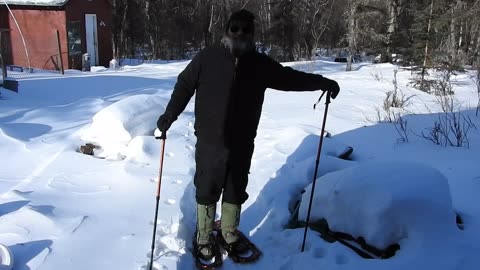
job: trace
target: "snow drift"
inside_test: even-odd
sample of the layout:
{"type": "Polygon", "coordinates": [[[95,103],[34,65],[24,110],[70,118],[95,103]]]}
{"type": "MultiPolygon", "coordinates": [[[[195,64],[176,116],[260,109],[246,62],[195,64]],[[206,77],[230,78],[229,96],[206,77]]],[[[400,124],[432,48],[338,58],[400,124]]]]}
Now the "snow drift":
{"type": "Polygon", "coordinates": [[[159,115],[164,112],[167,101],[163,97],[152,95],[142,94],[129,97],[112,104],[94,115],[92,125],[82,134],[82,140],[96,144],[101,146],[102,150],[98,155],[105,158],[115,159],[125,154],[126,149],[130,141],[137,136],[153,135],[153,131],[156,126],[156,121],[159,115]]]}
{"type": "MultiPolygon", "coordinates": [[[[422,237],[430,234],[432,226],[445,233],[456,228],[455,215],[452,206],[452,201],[447,180],[438,170],[425,165],[407,162],[371,162],[334,172],[318,178],[312,208],[311,222],[326,219],[331,230],[350,234],[356,238],[362,236],[370,244],[379,248],[385,248],[391,244],[398,243],[403,239],[408,238],[422,237]]],[[[299,220],[305,221],[311,192],[311,184],[303,195],[299,211],[299,220]]]]}

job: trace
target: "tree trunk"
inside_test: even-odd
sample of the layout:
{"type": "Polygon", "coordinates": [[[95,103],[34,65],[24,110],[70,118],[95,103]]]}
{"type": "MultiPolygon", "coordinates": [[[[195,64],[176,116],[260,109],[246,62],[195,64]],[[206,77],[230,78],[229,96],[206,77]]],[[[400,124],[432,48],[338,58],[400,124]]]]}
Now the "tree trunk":
{"type": "Polygon", "coordinates": [[[318,3],[313,7],[314,11],[311,18],[312,22],[311,32],[312,40],[312,46],[311,46],[313,50],[309,51],[310,55],[310,58],[314,56],[315,50],[319,47],[321,38],[325,31],[329,26],[330,19],[332,15],[332,11],[334,6],[334,0],[330,1],[326,1],[323,3],[318,3]],[[325,17],[325,19],[318,21],[317,18],[320,13],[322,17],[325,17]],[[323,12],[321,11],[324,7],[323,12]]]}
{"type": "Polygon", "coordinates": [[[232,9],[231,0],[224,0],[224,5],[226,13],[227,17],[228,16],[232,13],[232,9]]]}
{"type": "MultiPolygon", "coordinates": [[[[462,3],[461,5],[461,0],[457,0],[456,3],[452,3],[450,11],[451,15],[449,34],[449,44],[448,50],[450,61],[451,63],[455,63],[457,58],[459,43],[457,43],[457,26],[458,22],[457,18],[457,14],[459,14],[459,10],[461,9],[462,3]]],[[[460,43],[461,41],[462,34],[461,31],[462,27],[459,27],[460,33],[458,33],[458,39],[460,43]]]]}
{"type": "Polygon", "coordinates": [[[351,71],[352,69],[353,53],[355,49],[356,45],[355,44],[356,40],[355,35],[356,37],[356,25],[355,21],[356,9],[356,4],[357,4],[355,0],[351,0],[350,3],[348,21],[348,33],[347,37],[348,43],[348,55],[347,60],[346,71],[351,71]]]}
{"type": "Polygon", "coordinates": [[[157,35],[157,30],[155,21],[153,19],[155,15],[152,16],[152,12],[151,10],[153,9],[152,5],[156,5],[150,0],[149,0],[145,2],[145,8],[147,23],[147,28],[149,39],[152,59],[157,59],[158,57],[158,51],[157,46],[158,48],[158,42],[156,37],[157,35]]]}
{"type": "Polygon", "coordinates": [[[119,41],[120,46],[119,50],[119,54],[122,56],[124,56],[127,50],[127,46],[126,29],[127,20],[128,16],[127,17],[128,5],[128,1],[124,1],[124,8],[122,16],[120,32],[119,41]]]}
{"type": "Polygon", "coordinates": [[[392,45],[393,47],[393,37],[396,31],[398,22],[398,0],[389,0],[388,5],[389,12],[387,33],[387,37],[385,55],[381,57],[383,58],[381,62],[391,62],[392,60],[391,58],[393,50],[392,45]]]}
{"type": "Polygon", "coordinates": [[[424,79],[425,79],[426,69],[428,59],[429,47],[429,43],[431,28],[433,13],[434,0],[431,1],[431,2],[429,18],[428,19],[427,32],[425,46],[423,63],[421,73],[421,79],[420,88],[421,90],[425,90],[424,79]]]}

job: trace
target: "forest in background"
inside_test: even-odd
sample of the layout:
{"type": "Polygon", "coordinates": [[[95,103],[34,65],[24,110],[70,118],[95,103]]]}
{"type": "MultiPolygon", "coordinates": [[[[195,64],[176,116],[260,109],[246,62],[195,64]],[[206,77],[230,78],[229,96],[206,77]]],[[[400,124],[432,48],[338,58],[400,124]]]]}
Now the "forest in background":
{"type": "Polygon", "coordinates": [[[347,70],[351,69],[350,61],[358,56],[380,56],[379,62],[399,62],[406,65],[428,68],[447,65],[456,69],[466,65],[478,67],[480,44],[480,0],[112,0],[114,7],[114,58],[119,59],[125,58],[160,59],[169,60],[190,58],[192,54],[202,48],[218,44],[225,30],[225,26],[231,12],[244,8],[256,14],[256,39],[259,49],[266,52],[277,61],[309,60],[318,55],[344,57],[348,59],[347,70]]]}

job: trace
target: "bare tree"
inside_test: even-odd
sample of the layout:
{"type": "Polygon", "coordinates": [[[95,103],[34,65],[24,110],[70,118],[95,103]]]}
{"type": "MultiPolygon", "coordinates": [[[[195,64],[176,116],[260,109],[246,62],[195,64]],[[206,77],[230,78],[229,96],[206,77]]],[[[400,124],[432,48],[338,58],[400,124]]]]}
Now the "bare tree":
{"type": "Polygon", "coordinates": [[[348,44],[348,55],[347,60],[346,71],[351,71],[352,67],[353,55],[356,48],[356,38],[357,32],[356,21],[355,19],[357,7],[359,0],[350,0],[349,3],[347,22],[348,28],[347,36],[348,44]]]}
{"type": "Polygon", "coordinates": [[[388,25],[386,37],[386,46],[385,54],[382,54],[383,57],[382,62],[390,62],[393,51],[393,38],[398,28],[398,22],[402,5],[402,0],[387,0],[388,8],[388,25]]]}
{"type": "Polygon", "coordinates": [[[322,35],[329,26],[330,18],[331,17],[334,4],[333,0],[298,0],[292,9],[293,21],[293,25],[295,26],[294,39],[296,42],[294,48],[294,55],[296,59],[311,59],[315,50],[319,46],[322,35]]]}
{"type": "Polygon", "coordinates": [[[476,72],[474,79],[474,81],[476,85],[477,90],[478,100],[476,111],[476,116],[478,116],[480,109],[480,61],[477,65],[476,72]]]}
{"type": "Polygon", "coordinates": [[[426,38],[425,42],[423,60],[423,64],[421,70],[420,87],[421,91],[425,89],[425,84],[424,84],[426,72],[427,64],[429,53],[429,41],[431,30],[434,4],[434,0],[431,0],[429,18],[428,16],[427,27],[426,38]]]}

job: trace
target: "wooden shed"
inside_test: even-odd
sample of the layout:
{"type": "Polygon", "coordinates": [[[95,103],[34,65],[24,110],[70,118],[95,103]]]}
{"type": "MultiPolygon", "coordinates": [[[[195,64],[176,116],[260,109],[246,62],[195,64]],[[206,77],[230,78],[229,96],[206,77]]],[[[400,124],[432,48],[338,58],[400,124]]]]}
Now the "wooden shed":
{"type": "Polygon", "coordinates": [[[0,0],[0,28],[11,30],[2,38],[4,57],[8,65],[46,69],[59,69],[60,65],[59,50],[59,44],[64,68],[77,69],[82,69],[82,55],[88,53],[90,57],[90,66],[98,65],[107,66],[112,58],[112,20],[113,7],[110,0],[0,0]],[[57,40],[57,29],[59,33],[59,43],[57,40]]]}

